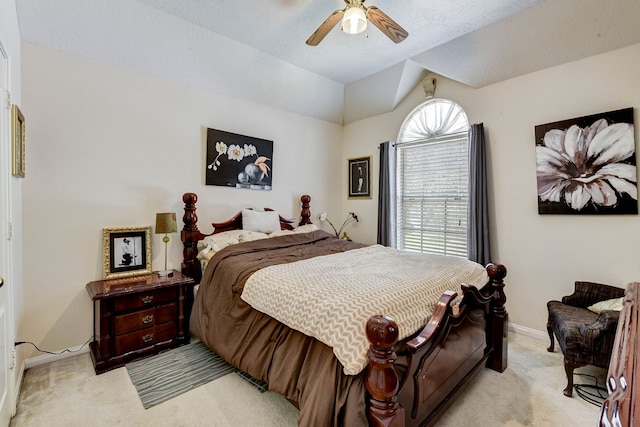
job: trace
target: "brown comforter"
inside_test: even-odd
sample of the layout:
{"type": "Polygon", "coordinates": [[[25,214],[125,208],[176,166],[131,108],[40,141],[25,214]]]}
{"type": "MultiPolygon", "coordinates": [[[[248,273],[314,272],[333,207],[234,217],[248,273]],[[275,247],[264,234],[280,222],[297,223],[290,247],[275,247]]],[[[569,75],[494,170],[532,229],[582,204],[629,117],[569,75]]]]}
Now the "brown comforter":
{"type": "Polygon", "coordinates": [[[354,376],[344,375],[342,366],[334,356],[331,348],[313,338],[304,335],[253,309],[240,298],[244,284],[249,276],[259,268],[358,248],[364,245],[338,239],[322,231],[289,235],[244,243],[228,247],[217,253],[209,262],[196,297],[190,321],[191,332],[227,361],[256,378],[268,382],[270,390],[277,392],[296,404],[300,409],[299,426],[367,426],[365,411],[365,390],[362,373],[354,376]]]}

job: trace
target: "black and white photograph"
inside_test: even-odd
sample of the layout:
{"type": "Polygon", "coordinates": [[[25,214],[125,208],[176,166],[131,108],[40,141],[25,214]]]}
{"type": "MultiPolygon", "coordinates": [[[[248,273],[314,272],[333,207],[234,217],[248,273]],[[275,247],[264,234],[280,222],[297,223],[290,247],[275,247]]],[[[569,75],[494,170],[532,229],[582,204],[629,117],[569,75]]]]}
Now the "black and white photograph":
{"type": "Polygon", "coordinates": [[[109,228],[103,229],[104,251],[104,278],[107,279],[111,278],[133,276],[151,273],[151,250],[150,227],[131,227],[109,228]]]}
{"type": "Polygon", "coordinates": [[[638,196],[637,184],[633,108],[618,110],[535,126],[538,214],[638,214],[637,200],[638,196]]]}
{"type": "Polygon", "coordinates": [[[348,198],[371,198],[370,183],[370,170],[371,156],[367,157],[348,159],[348,171],[349,175],[348,190],[348,198]]]}
{"type": "Polygon", "coordinates": [[[118,267],[140,266],[143,260],[142,237],[138,236],[126,236],[128,237],[114,238],[113,242],[114,250],[114,264],[118,267]]]}

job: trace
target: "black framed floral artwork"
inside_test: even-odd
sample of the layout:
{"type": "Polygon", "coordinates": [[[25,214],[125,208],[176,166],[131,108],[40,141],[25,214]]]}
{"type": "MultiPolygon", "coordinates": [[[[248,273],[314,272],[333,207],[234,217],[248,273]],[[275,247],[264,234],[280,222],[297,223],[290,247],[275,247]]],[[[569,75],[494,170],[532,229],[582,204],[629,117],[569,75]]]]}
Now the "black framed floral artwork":
{"type": "Polygon", "coordinates": [[[638,196],[637,185],[633,108],[618,110],[535,126],[537,174],[538,212],[542,214],[638,214],[637,200],[638,196]]]}
{"type": "Polygon", "coordinates": [[[273,141],[252,137],[214,129],[207,129],[207,153],[205,175],[206,185],[211,185],[261,190],[271,190],[272,186],[273,150],[273,141]]]}

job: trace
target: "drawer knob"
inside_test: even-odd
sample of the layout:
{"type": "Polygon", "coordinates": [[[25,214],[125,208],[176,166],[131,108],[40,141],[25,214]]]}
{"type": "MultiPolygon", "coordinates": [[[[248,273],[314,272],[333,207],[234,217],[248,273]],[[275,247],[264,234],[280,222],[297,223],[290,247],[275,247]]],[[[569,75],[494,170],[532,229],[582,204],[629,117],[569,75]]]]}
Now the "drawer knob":
{"type": "Polygon", "coordinates": [[[147,315],[142,318],[142,322],[145,324],[148,324],[152,322],[154,317],[153,315],[147,315]]]}
{"type": "Polygon", "coordinates": [[[153,295],[150,295],[142,297],[142,302],[145,304],[151,303],[153,300],[153,295]]]}
{"type": "Polygon", "coordinates": [[[152,333],[142,336],[142,341],[145,343],[147,343],[154,339],[153,338],[154,334],[152,333]]]}

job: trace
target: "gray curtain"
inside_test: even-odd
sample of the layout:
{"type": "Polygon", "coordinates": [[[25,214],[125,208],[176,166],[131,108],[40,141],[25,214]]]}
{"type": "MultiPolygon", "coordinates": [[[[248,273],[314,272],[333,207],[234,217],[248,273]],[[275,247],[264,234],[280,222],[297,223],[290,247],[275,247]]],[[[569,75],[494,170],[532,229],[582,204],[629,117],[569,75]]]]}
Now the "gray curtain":
{"type": "Polygon", "coordinates": [[[485,145],[484,128],[482,123],[471,125],[469,132],[469,201],[468,234],[468,259],[479,263],[485,266],[492,261],[490,251],[489,228],[487,193],[486,160],[486,152],[485,145]]]}
{"type": "Polygon", "coordinates": [[[396,231],[395,229],[396,215],[396,152],[394,142],[383,142],[379,147],[380,155],[379,186],[378,203],[378,220],[377,243],[389,247],[395,247],[396,241],[396,231]]]}

